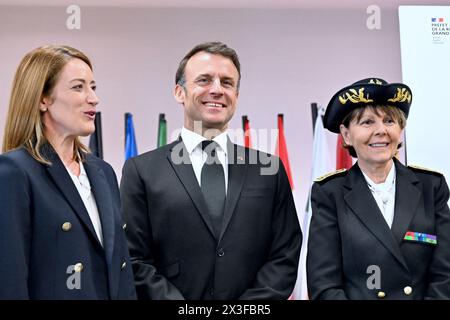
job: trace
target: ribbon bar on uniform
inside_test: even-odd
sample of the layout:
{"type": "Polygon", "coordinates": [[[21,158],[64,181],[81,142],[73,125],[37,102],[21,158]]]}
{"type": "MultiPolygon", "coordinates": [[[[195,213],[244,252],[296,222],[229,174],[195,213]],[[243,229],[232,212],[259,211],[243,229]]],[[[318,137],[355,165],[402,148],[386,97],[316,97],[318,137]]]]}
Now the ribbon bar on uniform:
{"type": "Polygon", "coordinates": [[[437,245],[437,239],[436,235],[434,235],[423,233],[409,231],[405,233],[404,240],[410,241],[414,241],[418,242],[431,244],[436,245],[437,245]]]}

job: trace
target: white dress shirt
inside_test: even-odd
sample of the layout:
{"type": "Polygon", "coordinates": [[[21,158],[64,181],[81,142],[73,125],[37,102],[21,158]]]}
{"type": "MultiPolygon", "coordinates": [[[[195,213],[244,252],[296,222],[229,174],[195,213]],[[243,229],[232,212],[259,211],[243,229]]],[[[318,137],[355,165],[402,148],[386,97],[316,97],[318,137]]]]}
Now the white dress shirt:
{"type": "Polygon", "coordinates": [[[90,219],[92,223],[97,236],[103,247],[103,240],[101,223],[98,210],[96,203],[90,184],[89,180],[82,162],[80,162],[80,174],[78,177],[71,172],[66,166],[66,169],[75,185],[89,215],[90,219]]]}
{"type": "MultiPolygon", "coordinates": [[[[183,127],[181,131],[181,136],[189,155],[190,160],[197,180],[200,187],[201,185],[201,174],[202,168],[207,159],[207,154],[202,149],[201,142],[207,140],[206,138],[190,130],[183,127]]],[[[211,140],[216,142],[219,146],[216,150],[217,155],[222,165],[224,171],[225,183],[225,189],[227,192],[228,178],[228,169],[227,146],[228,141],[226,132],[223,132],[211,140]]]]}
{"type": "Polygon", "coordinates": [[[396,173],[394,164],[392,164],[391,168],[385,181],[385,182],[377,184],[374,182],[363,172],[364,177],[375,199],[377,204],[380,209],[387,224],[391,228],[393,223],[395,206],[395,191],[396,193],[395,179],[396,173]]]}

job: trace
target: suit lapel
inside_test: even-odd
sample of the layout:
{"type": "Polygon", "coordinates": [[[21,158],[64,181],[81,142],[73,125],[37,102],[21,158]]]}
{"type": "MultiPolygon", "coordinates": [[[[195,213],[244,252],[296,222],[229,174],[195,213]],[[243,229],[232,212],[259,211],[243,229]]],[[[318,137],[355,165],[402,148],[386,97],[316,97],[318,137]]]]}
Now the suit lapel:
{"type": "Polygon", "coordinates": [[[114,212],[113,201],[108,183],[102,170],[91,161],[88,159],[84,164],[86,172],[88,176],[98,209],[102,227],[103,239],[104,247],[108,263],[111,263],[112,256],[114,245],[114,212]]]}
{"type": "Polygon", "coordinates": [[[374,198],[369,189],[361,171],[357,164],[352,167],[352,168],[346,178],[344,185],[349,191],[345,194],[344,199],[346,203],[359,218],[362,222],[375,236],[392,254],[406,269],[408,269],[400,250],[398,244],[394,238],[393,234],[383,217],[374,198]]]}
{"type": "Polygon", "coordinates": [[[112,281],[114,278],[112,274],[113,258],[115,231],[115,220],[113,200],[107,180],[104,173],[88,156],[87,160],[84,164],[86,172],[88,176],[98,209],[102,227],[103,242],[109,273],[108,271],[111,296],[115,297],[118,289],[117,285],[118,285],[117,281],[112,281]]]}
{"type": "Polygon", "coordinates": [[[234,212],[234,210],[241,193],[246,175],[247,170],[247,166],[245,163],[245,159],[247,159],[245,152],[245,148],[240,147],[234,144],[228,139],[227,149],[228,165],[228,184],[226,200],[225,204],[222,228],[221,235],[220,233],[219,241],[221,240],[224,234],[234,212]]]}
{"type": "Polygon", "coordinates": [[[418,207],[418,203],[421,196],[421,192],[420,188],[417,184],[419,181],[416,176],[412,173],[404,166],[395,159],[396,171],[396,186],[395,207],[394,222],[393,220],[392,230],[395,238],[398,244],[401,243],[418,207]]]}
{"type": "Polygon", "coordinates": [[[173,143],[167,154],[167,158],[169,162],[185,189],[205,223],[212,235],[215,236],[207,206],[190,161],[189,155],[182,140],[179,139],[173,143]]]}
{"type": "Polygon", "coordinates": [[[55,184],[59,189],[69,204],[80,219],[98,245],[101,246],[101,245],[97,237],[88,213],[78,192],[64,165],[52,147],[48,143],[42,147],[42,152],[45,157],[51,161],[51,165],[47,166],[47,170],[55,184]]]}

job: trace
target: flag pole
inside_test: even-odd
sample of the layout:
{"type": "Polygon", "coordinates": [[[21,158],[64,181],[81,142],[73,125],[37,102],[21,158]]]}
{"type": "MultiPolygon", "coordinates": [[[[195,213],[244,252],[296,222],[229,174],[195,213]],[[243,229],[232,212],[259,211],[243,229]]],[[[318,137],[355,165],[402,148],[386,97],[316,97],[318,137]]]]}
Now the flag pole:
{"type": "Polygon", "coordinates": [[[166,144],[167,142],[167,126],[166,122],[165,115],[164,113],[160,113],[159,116],[158,124],[157,143],[157,147],[160,147],[166,144]]]}
{"type": "Polygon", "coordinates": [[[96,112],[95,123],[96,138],[97,152],[97,156],[102,159],[103,159],[103,154],[102,135],[102,131],[101,116],[101,112],[96,112]]]}
{"type": "Polygon", "coordinates": [[[131,114],[127,112],[127,113],[124,114],[124,148],[126,145],[126,138],[127,126],[127,122],[128,116],[131,114]]]}
{"type": "Polygon", "coordinates": [[[311,103],[311,108],[312,122],[313,136],[315,131],[315,127],[316,119],[318,114],[317,103],[313,102],[315,103],[311,103]]]}
{"type": "Polygon", "coordinates": [[[244,115],[243,117],[242,115],[242,122],[244,135],[244,146],[248,148],[250,148],[252,147],[251,143],[250,132],[249,121],[248,116],[244,115]]]}
{"type": "Polygon", "coordinates": [[[243,117],[242,115],[242,125],[244,132],[245,135],[245,127],[246,123],[248,120],[248,116],[244,115],[243,117]]]}

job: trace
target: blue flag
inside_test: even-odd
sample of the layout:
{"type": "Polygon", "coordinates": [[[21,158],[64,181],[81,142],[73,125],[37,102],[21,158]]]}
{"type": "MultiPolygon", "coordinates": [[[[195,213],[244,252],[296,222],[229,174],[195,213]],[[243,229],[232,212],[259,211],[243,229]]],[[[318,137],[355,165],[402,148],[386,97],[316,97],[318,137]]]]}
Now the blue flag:
{"type": "Polygon", "coordinates": [[[132,115],[131,113],[126,113],[125,116],[125,160],[126,160],[137,155],[138,154],[135,136],[134,128],[133,124],[132,115]]]}

